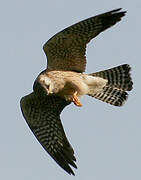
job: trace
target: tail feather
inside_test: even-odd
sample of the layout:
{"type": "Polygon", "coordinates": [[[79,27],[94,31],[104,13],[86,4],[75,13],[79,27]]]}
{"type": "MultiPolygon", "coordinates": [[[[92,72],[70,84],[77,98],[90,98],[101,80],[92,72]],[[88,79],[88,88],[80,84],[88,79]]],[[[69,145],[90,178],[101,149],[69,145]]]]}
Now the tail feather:
{"type": "Polygon", "coordinates": [[[127,99],[128,95],[129,94],[125,91],[129,91],[133,89],[132,88],[133,83],[130,74],[131,67],[127,64],[126,64],[116,67],[103,71],[97,72],[89,75],[93,76],[100,77],[104,79],[107,79],[108,81],[106,85],[101,92],[88,94],[89,95],[105,102],[116,106],[122,106],[127,99]]]}
{"type": "Polygon", "coordinates": [[[130,74],[131,67],[127,64],[123,64],[125,65],[121,65],[107,70],[98,72],[92,74],[90,75],[95,76],[103,78],[108,80],[108,85],[114,87],[121,89],[125,91],[129,91],[132,90],[132,85],[133,85],[130,74]]]}
{"type": "Polygon", "coordinates": [[[103,91],[100,93],[93,94],[92,96],[95,97],[95,98],[107,103],[108,103],[115,106],[122,106],[127,99],[128,95],[128,93],[122,90],[115,88],[107,86],[108,87],[104,87],[103,91]]]}

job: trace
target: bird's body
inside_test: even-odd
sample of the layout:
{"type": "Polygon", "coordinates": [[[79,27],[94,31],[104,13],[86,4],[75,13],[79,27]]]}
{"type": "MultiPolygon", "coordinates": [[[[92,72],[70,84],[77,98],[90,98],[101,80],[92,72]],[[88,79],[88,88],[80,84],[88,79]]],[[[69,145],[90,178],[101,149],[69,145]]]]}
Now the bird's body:
{"type": "Polygon", "coordinates": [[[51,94],[55,94],[63,98],[67,101],[71,101],[75,92],[77,92],[77,96],[80,97],[84,95],[88,95],[91,88],[96,93],[97,93],[102,91],[107,82],[107,80],[100,77],[95,77],[87,74],[74,72],[72,71],[48,71],[50,72],[45,72],[40,75],[39,76],[37,79],[40,83],[45,89],[48,95],[48,92],[46,88],[46,87],[48,84],[48,80],[50,83],[50,89],[49,93],[51,94]]]}
{"type": "Polygon", "coordinates": [[[121,9],[115,9],[115,10],[92,17],[71,26],[58,33],[45,43],[43,48],[48,60],[48,64],[47,69],[40,73],[34,82],[33,91],[30,95],[24,96],[21,100],[21,109],[24,117],[30,128],[43,147],[62,168],[70,174],[74,174],[74,173],[70,166],[77,168],[75,163],[76,159],[74,155],[74,151],[65,134],[60,118],[60,114],[64,108],[72,102],[77,106],[81,106],[80,97],[84,95],[88,95],[107,103],[117,106],[122,106],[128,97],[128,93],[126,92],[132,90],[132,82],[130,74],[131,67],[127,64],[122,65],[106,70],[89,74],[84,73],[86,65],[86,57],[85,52],[87,43],[103,31],[120,21],[126,12],[120,12],[121,9]]]}

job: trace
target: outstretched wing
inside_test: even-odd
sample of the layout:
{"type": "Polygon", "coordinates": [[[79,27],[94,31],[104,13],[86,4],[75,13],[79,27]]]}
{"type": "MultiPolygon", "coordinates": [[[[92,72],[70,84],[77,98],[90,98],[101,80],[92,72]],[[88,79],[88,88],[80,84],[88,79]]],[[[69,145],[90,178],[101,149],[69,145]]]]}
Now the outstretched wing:
{"type": "Polygon", "coordinates": [[[60,98],[61,97],[49,96],[45,96],[44,98],[40,96],[35,95],[35,93],[31,93],[21,99],[21,107],[23,115],[30,128],[42,146],[62,168],[70,174],[74,174],[74,173],[71,168],[70,165],[74,167],[74,168],[78,168],[77,167],[74,162],[76,159],[74,155],[74,152],[66,137],[60,118],[60,114],[64,107],[69,104],[65,100],[60,98]]]}
{"type": "Polygon", "coordinates": [[[43,48],[48,60],[48,67],[46,67],[50,70],[64,70],[81,72],[85,71],[86,62],[86,58],[85,54],[86,48],[87,43],[93,38],[95,37],[101,32],[112,26],[122,19],[120,18],[124,16],[126,12],[125,11],[121,12],[118,12],[122,9],[115,9],[115,10],[89,18],[73,25],[69,27],[58,33],[49,40],[47,42],[43,47],[43,48]]]}

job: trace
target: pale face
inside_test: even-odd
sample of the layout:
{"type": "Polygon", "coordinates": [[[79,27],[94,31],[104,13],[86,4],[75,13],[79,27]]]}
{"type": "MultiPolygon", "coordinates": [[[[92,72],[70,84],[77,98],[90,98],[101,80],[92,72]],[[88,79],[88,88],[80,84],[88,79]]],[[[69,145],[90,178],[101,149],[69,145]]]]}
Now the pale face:
{"type": "Polygon", "coordinates": [[[50,78],[45,75],[40,75],[39,78],[39,82],[43,87],[43,89],[44,87],[47,92],[47,94],[52,94],[53,92],[53,83],[52,83],[50,78]]]}

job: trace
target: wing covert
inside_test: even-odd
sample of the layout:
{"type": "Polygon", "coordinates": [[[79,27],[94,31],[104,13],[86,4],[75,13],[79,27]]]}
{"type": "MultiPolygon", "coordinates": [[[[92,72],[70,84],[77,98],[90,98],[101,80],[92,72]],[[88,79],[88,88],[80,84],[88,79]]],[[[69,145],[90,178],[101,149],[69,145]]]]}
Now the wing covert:
{"type": "Polygon", "coordinates": [[[71,103],[69,103],[59,97],[53,96],[47,96],[43,98],[39,96],[35,95],[35,93],[31,93],[21,99],[21,107],[23,115],[26,120],[27,123],[34,134],[40,143],[43,147],[62,168],[70,174],[74,174],[74,173],[71,168],[70,165],[74,167],[74,168],[78,168],[77,167],[74,161],[76,161],[73,150],[67,139],[60,118],[60,114],[64,107],[71,103]]]}
{"type": "Polygon", "coordinates": [[[71,71],[84,72],[85,71],[86,61],[85,50],[86,52],[86,46],[89,41],[95,37],[101,32],[112,26],[118,22],[124,16],[126,12],[125,11],[121,12],[118,12],[122,9],[115,9],[115,10],[92,17],[75,24],[67,28],[60,32],[55,35],[44,44],[43,48],[48,60],[48,67],[46,67],[50,70],[66,70],[71,71]]]}

